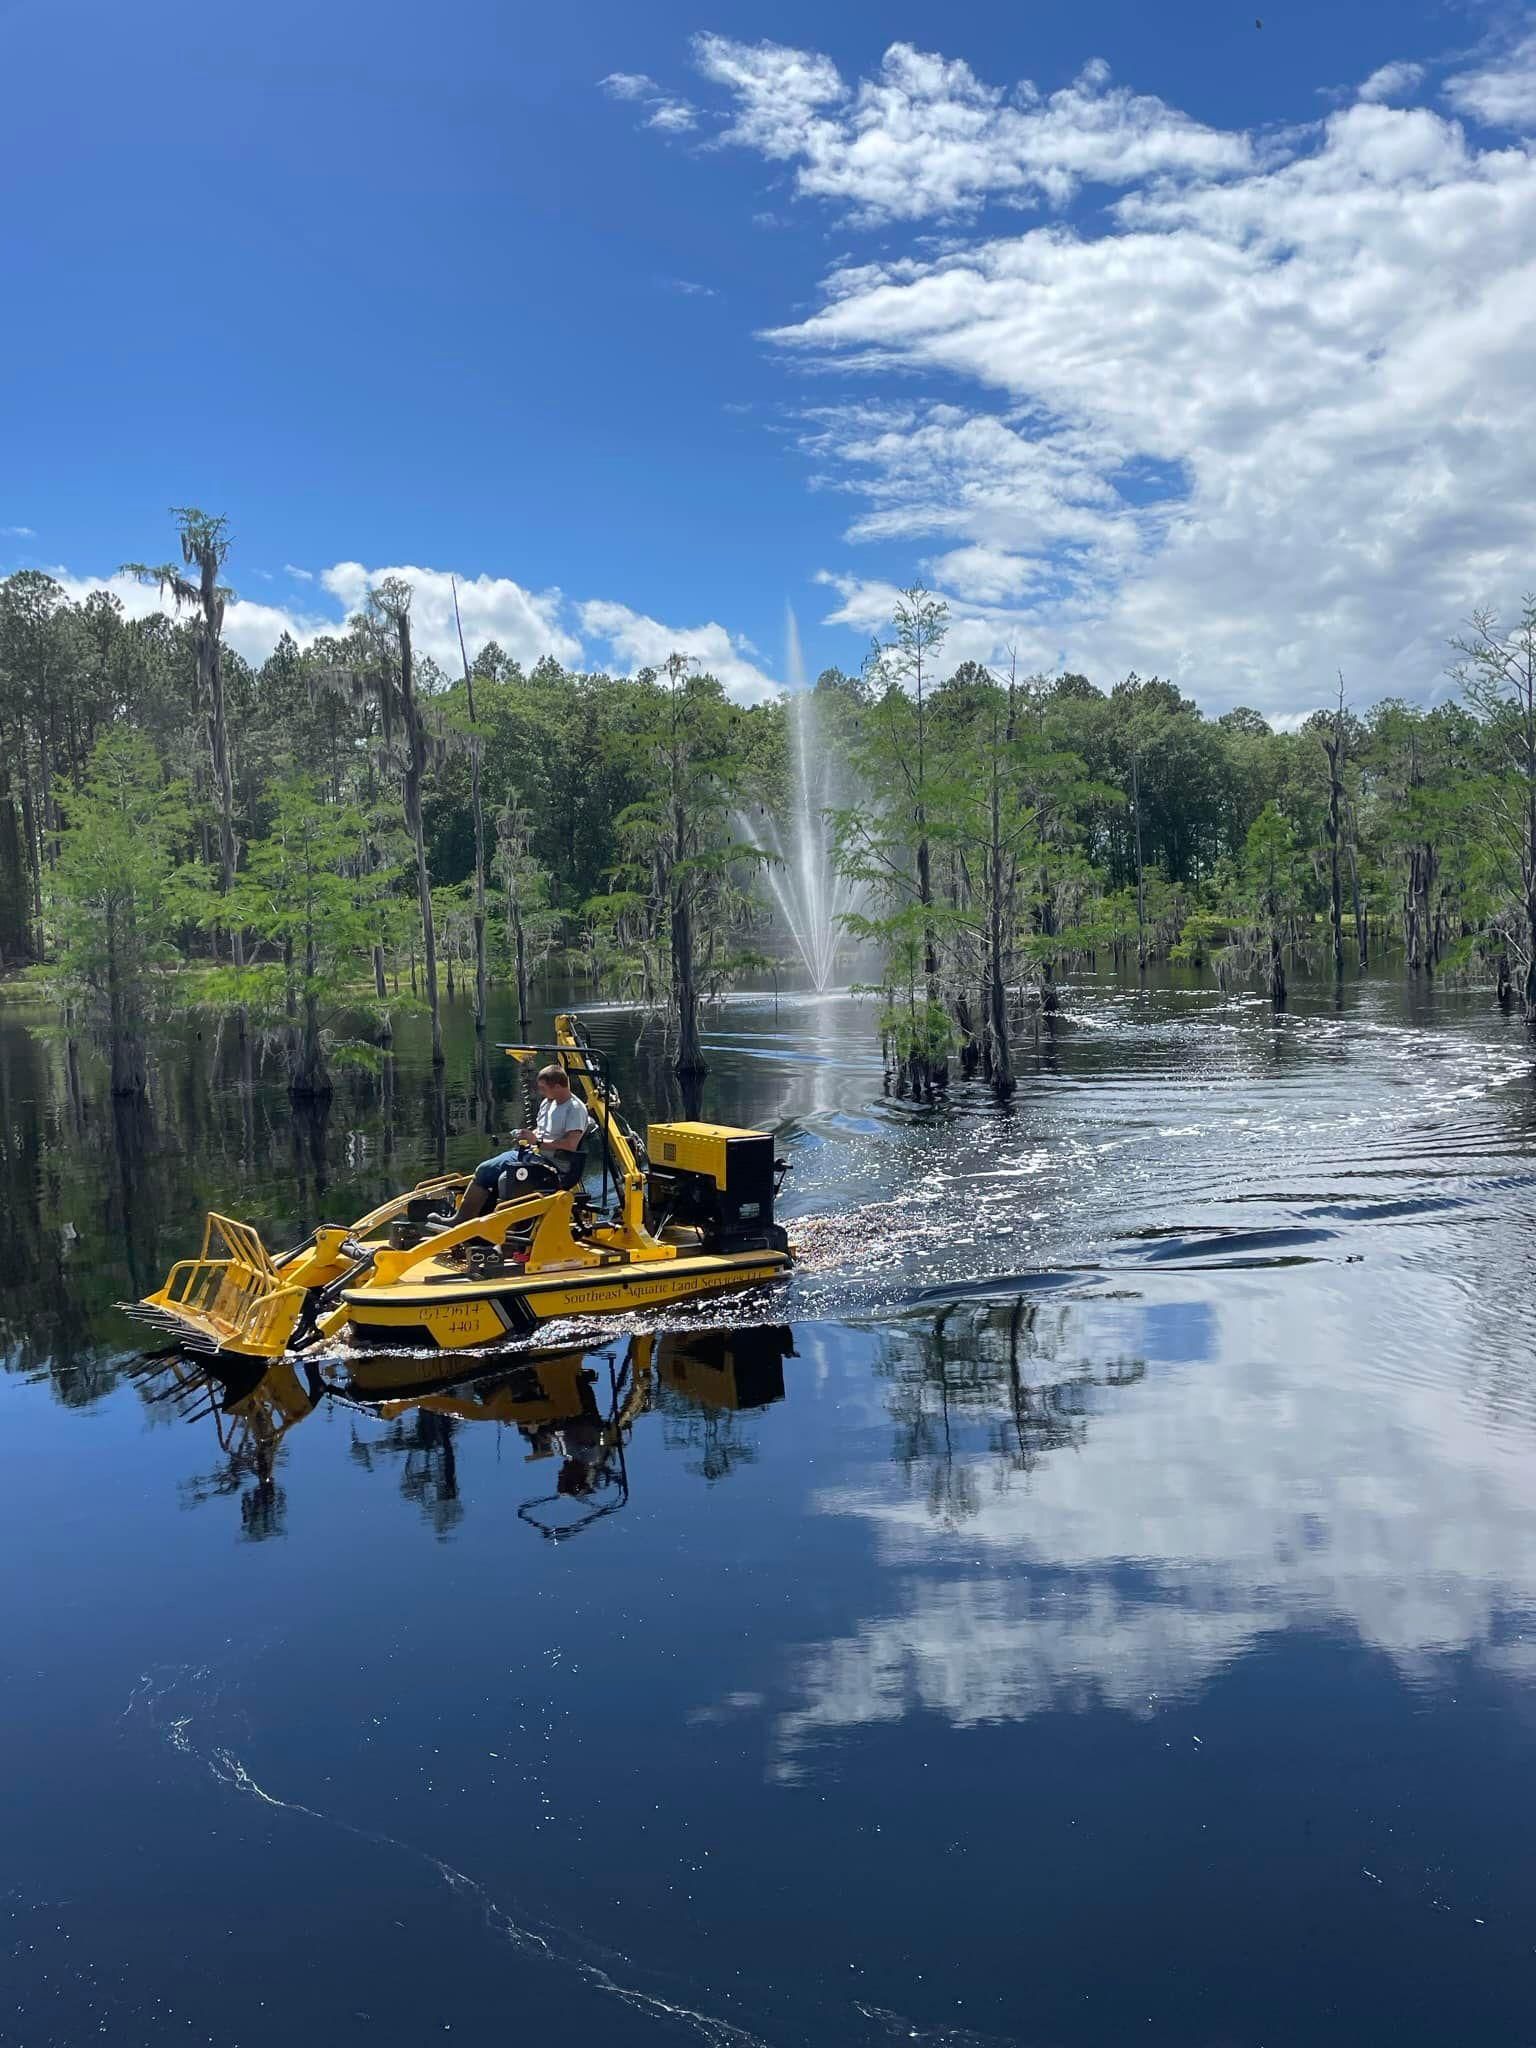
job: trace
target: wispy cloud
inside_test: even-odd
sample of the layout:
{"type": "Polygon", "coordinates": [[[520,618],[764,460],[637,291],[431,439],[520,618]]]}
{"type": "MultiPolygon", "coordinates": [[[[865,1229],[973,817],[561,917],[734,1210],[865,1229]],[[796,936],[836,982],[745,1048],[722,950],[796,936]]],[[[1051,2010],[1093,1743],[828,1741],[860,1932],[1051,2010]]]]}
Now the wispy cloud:
{"type": "Polygon", "coordinates": [[[1447,101],[1457,111],[1489,127],[1525,131],[1536,129],[1536,31],[1514,44],[1502,56],[1451,77],[1444,88],[1447,101]]]}
{"type": "Polygon", "coordinates": [[[679,278],[666,280],[668,288],[682,295],[696,297],[718,297],[716,288],[696,281],[679,278]]]}
{"type": "Polygon", "coordinates": [[[0,526],[0,537],[14,539],[28,539],[35,538],[35,530],[29,526],[21,524],[0,526]]]}
{"type": "Polygon", "coordinates": [[[314,581],[314,572],[306,568],[300,567],[291,563],[284,563],[283,568],[283,573],[292,579],[306,583],[314,581]]]}
{"type": "Polygon", "coordinates": [[[696,110],[688,102],[671,99],[663,99],[655,105],[644,124],[648,128],[670,133],[683,133],[697,127],[698,118],[696,110]]]}
{"type": "Polygon", "coordinates": [[[665,133],[684,133],[694,128],[698,121],[697,111],[687,100],[667,92],[646,74],[615,71],[599,81],[601,89],[614,99],[624,102],[647,105],[649,109],[642,126],[665,133]]]}
{"type": "Polygon", "coordinates": [[[1425,76],[1425,66],[1417,62],[1399,60],[1384,64],[1375,71],[1359,86],[1356,97],[1364,102],[1383,103],[1402,98],[1416,90],[1425,76]]]}
{"type": "Polygon", "coordinates": [[[630,101],[640,100],[660,92],[655,82],[648,75],[616,71],[609,74],[600,81],[600,88],[616,99],[630,101]]]}

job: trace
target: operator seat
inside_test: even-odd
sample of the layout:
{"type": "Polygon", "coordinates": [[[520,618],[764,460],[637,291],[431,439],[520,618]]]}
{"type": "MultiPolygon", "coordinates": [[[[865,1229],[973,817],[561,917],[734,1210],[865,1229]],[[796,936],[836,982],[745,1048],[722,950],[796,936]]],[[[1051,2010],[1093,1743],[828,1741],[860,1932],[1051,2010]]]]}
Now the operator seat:
{"type": "Polygon", "coordinates": [[[558,1164],[540,1159],[529,1159],[504,1169],[497,1183],[497,1202],[521,1199],[530,1194],[545,1191],[565,1191],[579,1187],[586,1174],[586,1140],[558,1164]]]}

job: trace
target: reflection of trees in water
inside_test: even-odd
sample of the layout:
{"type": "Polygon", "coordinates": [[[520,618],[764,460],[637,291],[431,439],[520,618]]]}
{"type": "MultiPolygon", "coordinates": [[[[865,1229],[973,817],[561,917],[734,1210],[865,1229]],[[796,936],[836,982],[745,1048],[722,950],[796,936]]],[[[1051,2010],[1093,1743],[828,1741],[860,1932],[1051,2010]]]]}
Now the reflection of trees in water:
{"type": "Polygon", "coordinates": [[[741,1415],[733,1410],[704,1408],[668,1387],[658,1387],[653,1398],[662,1418],[663,1440],[667,1450],[685,1453],[685,1470],[711,1484],[726,1477],[739,1468],[756,1461],[758,1447],[744,1434],[741,1415]]]}
{"type": "MultiPolygon", "coordinates": [[[[255,1225],[274,1249],[297,1242],[320,1220],[349,1220],[444,1162],[484,1151],[486,1131],[501,1132],[523,1121],[516,1064],[477,1043],[468,1014],[444,1010],[448,1066],[433,1074],[417,1019],[406,1019],[376,1073],[352,1069],[340,1076],[328,1115],[296,1113],[280,1071],[263,1074],[254,1042],[192,1020],[160,1034],[154,1047],[152,1104],[136,1113],[114,1109],[101,1070],[62,1035],[45,1036],[43,1012],[0,1014],[0,1272],[0,1369],[49,1374],[60,1399],[85,1405],[110,1391],[139,1353],[134,1333],[114,1305],[154,1290],[174,1261],[195,1251],[208,1208],[232,1211],[255,1225]]],[[[687,1110],[674,1079],[661,1062],[636,1091],[638,1113],[687,1110]]]]}
{"type": "Polygon", "coordinates": [[[196,1250],[206,1209],[231,1210],[256,1224],[273,1248],[296,1242],[319,1220],[351,1220],[406,1182],[433,1171],[454,1137],[503,1121],[516,1083],[511,1064],[477,1055],[472,1032],[449,1034],[449,1069],[435,1080],[428,1067],[388,1055],[377,1073],[351,1071],[341,1078],[327,1115],[296,1112],[279,1072],[263,1077],[248,1039],[191,1024],[156,1041],[152,1103],[132,1110],[112,1103],[101,1072],[64,1038],[46,1036],[38,1016],[0,1015],[0,1269],[7,1277],[0,1303],[0,1368],[49,1375],[61,1400],[84,1405],[110,1391],[139,1350],[114,1304],[157,1288],[172,1262],[196,1250]],[[488,1085],[503,1106],[499,1119],[487,1097],[488,1085]]]}
{"type": "Polygon", "coordinates": [[[231,1366],[220,1375],[183,1357],[170,1356],[142,1363],[134,1369],[147,1407],[171,1407],[185,1422],[211,1421],[221,1456],[217,1465],[181,1483],[183,1505],[193,1507],[220,1499],[238,1499],[243,1537],[254,1542],[283,1532],[287,1495],[275,1478],[280,1443],[287,1430],[314,1410],[322,1390],[312,1368],[302,1378],[285,1362],[264,1371],[254,1365],[243,1373],[231,1366]]]}
{"type": "Polygon", "coordinates": [[[93,1104],[82,1091],[78,1059],[63,1040],[51,1042],[8,1022],[0,1026],[0,1269],[6,1276],[0,1296],[0,1357],[8,1370],[48,1374],[61,1401],[85,1406],[116,1385],[119,1365],[133,1350],[129,1330],[111,1314],[110,1304],[125,1287],[102,1284],[100,1248],[111,1243],[118,1276],[145,1271],[153,1251],[156,1192],[149,1166],[157,1130],[145,1106],[114,1103],[105,1093],[93,1104]]]}
{"type": "Polygon", "coordinates": [[[301,1213],[318,1217],[323,1214],[329,1183],[329,1163],[327,1145],[333,1097],[325,1096],[294,1099],[289,1129],[294,1191],[301,1213]]]}
{"type": "Polygon", "coordinates": [[[1012,1300],[948,1306],[927,1319],[903,1321],[884,1331],[876,1370],[888,1383],[887,1406],[896,1430],[893,1456],[914,1491],[921,1489],[931,1516],[955,1525],[978,1513],[989,1471],[994,1490],[1005,1490],[1017,1475],[1028,1475],[1053,1452],[1083,1447],[1099,1388],[1128,1385],[1144,1375],[1146,1362],[1138,1356],[1091,1360],[1076,1349],[1079,1326],[1071,1308],[1022,1295],[1012,1300]]]}
{"type": "Polygon", "coordinates": [[[243,1539],[257,1541],[283,1533],[287,1503],[286,1491],[275,1480],[271,1446],[263,1446],[261,1455],[246,1460],[231,1452],[223,1464],[205,1475],[195,1475],[182,1483],[180,1489],[184,1505],[191,1507],[221,1498],[238,1497],[243,1539]]]}
{"type": "Polygon", "coordinates": [[[713,1328],[669,1331],[657,1339],[655,1404],[661,1416],[666,1448],[691,1453],[684,1469],[712,1484],[758,1459],[757,1443],[744,1418],[785,1399],[784,1360],[796,1354],[792,1331],[781,1325],[730,1325],[713,1328]]]}
{"type": "Polygon", "coordinates": [[[460,1494],[456,1441],[457,1419],[429,1409],[416,1408],[386,1424],[380,1433],[366,1438],[354,1433],[349,1450],[352,1460],[368,1473],[388,1469],[399,1459],[399,1485],[403,1497],[418,1506],[438,1537],[449,1536],[464,1516],[464,1506],[460,1494]]]}

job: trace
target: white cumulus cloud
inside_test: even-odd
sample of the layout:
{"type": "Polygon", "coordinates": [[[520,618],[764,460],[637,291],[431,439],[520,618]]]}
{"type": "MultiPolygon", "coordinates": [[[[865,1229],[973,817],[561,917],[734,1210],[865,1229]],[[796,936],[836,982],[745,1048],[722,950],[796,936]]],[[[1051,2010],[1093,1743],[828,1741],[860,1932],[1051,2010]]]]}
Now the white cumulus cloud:
{"type": "MultiPolygon", "coordinates": [[[[803,436],[819,477],[860,502],[848,538],[902,543],[950,595],[966,650],[1014,645],[1109,680],[1131,667],[1173,675],[1217,708],[1242,699],[1278,716],[1309,707],[1340,665],[1360,700],[1391,692],[1421,698],[1442,688],[1446,641],[1477,603],[1509,604],[1534,580],[1536,508],[1526,487],[1526,453],[1536,432],[1536,163],[1524,150],[1476,148],[1455,121],[1364,102],[1334,115],[1298,153],[1221,179],[1149,180],[1124,195],[1094,233],[1062,224],[839,268],[828,276],[822,308],[771,337],[796,360],[858,372],[872,395],[804,413],[803,436]],[[914,371],[972,390],[968,404],[907,398],[914,371]]],[[[836,567],[837,620],[862,629],[887,601],[887,584],[836,567]]]]}
{"type": "Polygon", "coordinates": [[[714,621],[695,627],[673,627],[612,600],[591,600],[578,607],[583,631],[607,643],[616,658],[616,664],[633,672],[643,667],[658,668],[673,651],[696,658],[701,668],[715,675],[730,695],[741,703],[760,702],[776,693],[779,686],[751,658],[756,650],[743,638],[714,621]]]}
{"type": "MultiPolygon", "coordinates": [[[[526,669],[548,656],[573,669],[608,666],[620,674],[659,664],[674,650],[695,657],[740,702],[757,702],[775,693],[779,685],[758,666],[751,641],[712,621],[696,627],[673,627],[620,603],[595,599],[572,607],[558,590],[533,591],[506,576],[460,574],[455,578],[465,643],[471,656],[492,640],[526,669]]],[[[338,634],[363,606],[369,589],[391,576],[411,585],[413,638],[418,653],[431,657],[450,678],[462,669],[454,613],[453,571],[408,564],[370,566],[349,559],[315,572],[285,571],[315,583],[315,605],[301,609],[236,597],[225,609],[225,639],[252,664],[265,660],[285,632],[304,648],[323,635],[338,634]]],[[[86,576],[58,566],[49,572],[76,603],[95,590],[109,590],[133,619],[176,609],[155,587],[123,574],[86,576]]]]}
{"type": "MultiPolygon", "coordinates": [[[[368,588],[387,576],[401,576],[413,586],[414,641],[418,651],[431,656],[450,675],[461,668],[449,571],[409,566],[367,568],[356,562],[341,562],[319,572],[318,586],[334,602],[331,610],[285,607],[236,596],[226,608],[224,630],[227,643],[253,664],[265,660],[285,631],[303,648],[322,635],[338,633],[362,605],[368,588]]],[[[563,663],[580,664],[582,642],[563,620],[560,592],[534,593],[508,578],[484,576],[458,578],[459,603],[470,654],[492,639],[526,667],[551,654],[563,663]]],[[[60,566],[50,572],[72,600],[80,601],[93,590],[106,589],[118,598],[129,618],[175,612],[173,601],[151,586],[119,573],[106,576],[80,575],[60,566]]]]}
{"type": "MultiPolygon", "coordinates": [[[[285,631],[303,647],[321,634],[337,630],[338,621],[237,596],[225,607],[224,640],[248,661],[259,664],[269,655],[285,631]]],[[[61,566],[48,571],[74,603],[83,601],[92,591],[105,590],[117,598],[128,618],[143,618],[158,613],[176,617],[174,601],[161,595],[158,588],[117,572],[108,576],[79,575],[61,566]]]]}
{"type": "Polygon", "coordinates": [[[1045,97],[1028,80],[1007,91],[985,83],[965,64],[898,43],[888,48],[876,74],[849,87],[829,57],[770,43],[750,44],[708,33],[695,39],[695,60],[706,77],[730,91],[736,111],[722,138],[794,167],[797,193],[832,202],[865,224],[966,216],[990,198],[1021,205],[1066,202],[1083,182],[1122,186],[1150,176],[1218,175],[1246,168],[1253,153],[1246,137],[1209,128],[1153,98],[1111,84],[1107,65],[1096,59],[1069,85],[1045,97]]]}
{"type": "MultiPolygon", "coordinates": [[[[459,607],[466,645],[471,653],[494,639],[507,654],[528,668],[548,654],[566,665],[580,663],[581,642],[562,622],[562,599],[559,591],[533,592],[509,578],[485,575],[457,578],[459,607]]],[[[412,617],[414,644],[451,674],[462,669],[453,605],[452,572],[411,565],[373,568],[349,560],[323,570],[318,581],[349,616],[362,608],[368,589],[389,576],[407,581],[413,588],[412,617]]]]}

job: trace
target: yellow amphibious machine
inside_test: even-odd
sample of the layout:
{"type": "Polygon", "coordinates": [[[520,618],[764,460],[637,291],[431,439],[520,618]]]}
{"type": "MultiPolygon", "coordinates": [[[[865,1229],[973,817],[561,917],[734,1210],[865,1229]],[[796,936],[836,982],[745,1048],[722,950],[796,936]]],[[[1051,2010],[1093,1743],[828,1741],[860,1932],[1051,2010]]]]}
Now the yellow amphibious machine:
{"type": "Polygon", "coordinates": [[[469,1175],[444,1175],[420,1183],[349,1226],[321,1225],[302,1246],[273,1258],[250,1225],[210,1212],[199,1257],[174,1265],[162,1288],[124,1311],[196,1353],[268,1360],[338,1337],[386,1347],[455,1350],[514,1341],[557,1319],[647,1311],[765,1285],[783,1277],[792,1262],[787,1237],[773,1217],[781,1170],[771,1135],[700,1122],[651,1124],[644,1147],[624,1122],[602,1060],[573,1016],[560,1015],[554,1047],[505,1046],[519,1062],[559,1060],[594,1120],[603,1152],[601,1194],[553,1187],[534,1159],[503,1175],[494,1209],[456,1225],[451,1216],[469,1175]]]}

